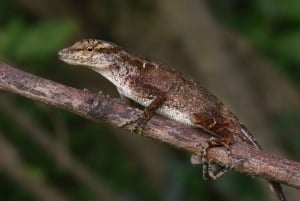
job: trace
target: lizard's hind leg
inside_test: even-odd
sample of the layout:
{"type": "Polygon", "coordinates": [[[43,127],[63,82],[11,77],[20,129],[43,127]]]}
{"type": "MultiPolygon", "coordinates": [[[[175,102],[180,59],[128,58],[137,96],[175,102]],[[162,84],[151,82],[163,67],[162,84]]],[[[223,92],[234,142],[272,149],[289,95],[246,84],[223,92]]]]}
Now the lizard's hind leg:
{"type": "Polygon", "coordinates": [[[203,166],[203,179],[205,180],[209,177],[213,178],[215,180],[219,178],[224,174],[228,171],[227,170],[231,168],[226,165],[215,163],[212,159],[208,159],[207,152],[209,148],[214,147],[208,142],[204,143],[200,143],[195,146],[199,147],[199,154],[192,154],[191,159],[191,163],[194,164],[202,164],[203,166]]]}
{"type": "Polygon", "coordinates": [[[230,149],[230,145],[233,143],[234,139],[232,133],[228,127],[228,123],[223,121],[218,117],[216,121],[215,115],[208,113],[204,113],[200,114],[196,113],[191,115],[191,120],[194,124],[196,126],[202,129],[208,130],[212,136],[206,144],[200,146],[201,150],[197,160],[202,161],[203,165],[203,176],[206,180],[207,175],[212,178],[216,179],[222,176],[229,168],[228,166],[221,164],[215,162],[208,158],[207,154],[207,150],[212,147],[221,146],[225,147],[229,156],[231,155],[230,149]],[[222,124],[219,123],[222,122],[222,124]]]}
{"type": "Polygon", "coordinates": [[[199,150],[197,154],[192,154],[191,159],[191,163],[194,164],[202,164],[203,166],[203,179],[206,180],[208,179],[207,175],[209,176],[208,170],[209,171],[207,156],[207,151],[209,147],[209,143],[205,142],[206,143],[197,143],[195,146],[200,149],[199,150]]]}

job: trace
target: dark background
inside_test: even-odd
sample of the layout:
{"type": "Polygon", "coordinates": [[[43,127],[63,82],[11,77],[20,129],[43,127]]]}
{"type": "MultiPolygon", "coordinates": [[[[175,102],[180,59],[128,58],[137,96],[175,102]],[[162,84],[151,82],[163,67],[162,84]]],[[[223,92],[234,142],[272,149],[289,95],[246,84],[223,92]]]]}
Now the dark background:
{"type": "MultiPolygon", "coordinates": [[[[165,64],[188,75],[222,99],[252,132],[265,150],[299,162],[300,145],[300,1],[294,0],[281,1],[277,0],[225,0],[221,1],[181,0],[89,0],[85,1],[73,0],[0,0],[0,60],[18,67],[23,70],[70,86],[95,92],[101,90],[112,96],[117,96],[116,89],[99,75],[84,68],[78,68],[65,64],[57,59],[57,51],[83,38],[97,38],[111,41],[149,58],[165,64]]],[[[159,142],[139,136],[102,124],[96,124],[67,112],[18,96],[0,92],[0,201],[63,200],[88,201],[92,200],[117,201],[129,200],[134,201],[181,201],[208,200],[221,201],[276,200],[264,180],[243,175],[231,171],[217,181],[203,181],[201,166],[192,166],[189,161],[189,154],[159,142]]],[[[300,192],[289,187],[284,187],[289,201],[299,200],[300,192]]]]}

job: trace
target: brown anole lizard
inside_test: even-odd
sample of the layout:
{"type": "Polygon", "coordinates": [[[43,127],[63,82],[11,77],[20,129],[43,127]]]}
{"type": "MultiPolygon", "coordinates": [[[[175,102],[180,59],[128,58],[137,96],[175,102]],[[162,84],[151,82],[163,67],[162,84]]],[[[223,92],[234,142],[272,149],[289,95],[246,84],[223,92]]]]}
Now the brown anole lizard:
{"type": "MultiPolygon", "coordinates": [[[[208,147],[213,146],[224,146],[228,149],[232,143],[236,141],[244,141],[260,149],[260,147],[248,130],[241,124],[236,116],[217,98],[194,81],[177,72],[162,65],[146,59],[140,56],[133,54],[118,46],[112,43],[100,40],[90,39],[82,40],[67,48],[60,50],[58,54],[60,59],[69,64],[85,66],[99,73],[115,85],[120,95],[136,102],[145,107],[143,122],[146,122],[156,113],[179,122],[208,131],[214,138],[209,141],[208,147]]],[[[279,201],[284,201],[286,200],[280,185],[274,181],[269,181],[275,192],[279,201]]]]}

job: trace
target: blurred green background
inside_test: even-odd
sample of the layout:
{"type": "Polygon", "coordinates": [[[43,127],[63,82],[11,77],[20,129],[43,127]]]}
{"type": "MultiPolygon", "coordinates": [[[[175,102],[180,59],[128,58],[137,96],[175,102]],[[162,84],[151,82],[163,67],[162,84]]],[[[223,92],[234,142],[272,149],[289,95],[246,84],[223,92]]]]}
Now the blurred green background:
{"type": "MultiPolygon", "coordinates": [[[[57,59],[57,51],[82,38],[97,38],[111,41],[138,53],[174,68],[188,75],[222,99],[251,131],[266,150],[290,159],[299,161],[300,145],[300,43],[300,1],[294,0],[281,1],[277,0],[225,0],[221,1],[179,0],[89,0],[85,1],[73,0],[0,0],[0,59],[23,70],[70,86],[95,92],[102,90],[113,97],[118,95],[111,84],[95,73],[88,70],[67,65],[57,59]]],[[[104,124],[96,124],[67,112],[12,94],[0,92],[0,201],[65,200],[88,201],[94,200],[115,201],[135,200],[140,201],[192,201],[196,200],[209,201],[223,201],[276,200],[264,180],[250,177],[231,171],[217,181],[203,181],[201,166],[192,166],[189,161],[190,154],[153,140],[131,134],[104,124]]],[[[288,201],[299,200],[300,191],[285,186],[288,201]]]]}

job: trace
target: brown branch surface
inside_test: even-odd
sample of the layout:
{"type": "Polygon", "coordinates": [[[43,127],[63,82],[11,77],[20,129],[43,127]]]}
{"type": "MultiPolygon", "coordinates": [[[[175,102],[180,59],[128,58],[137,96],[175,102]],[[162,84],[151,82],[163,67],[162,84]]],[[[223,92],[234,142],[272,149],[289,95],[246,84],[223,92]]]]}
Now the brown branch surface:
{"type": "MultiPolygon", "coordinates": [[[[138,109],[130,107],[124,103],[116,99],[107,98],[103,95],[84,91],[66,86],[16,69],[6,64],[0,62],[0,89],[33,99],[74,113],[91,120],[98,122],[105,122],[118,127],[125,125],[123,128],[129,130],[133,128],[129,125],[126,125],[127,122],[132,122],[142,115],[142,111],[138,109]]],[[[259,150],[247,144],[238,142],[232,145],[231,150],[232,156],[229,157],[225,149],[221,147],[210,148],[208,152],[208,157],[214,161],[225,165],[232,166],[234,170],[246,174],[276,181],[300,189],[300,164],[259,150]]],[[[143,135],[162,141],[184,150],[194,153],[199,153],[198,145],[207,141],[210,137],[205,132],[159,116],[154,116],[147,124],[144,129],[143,135]]]]}

